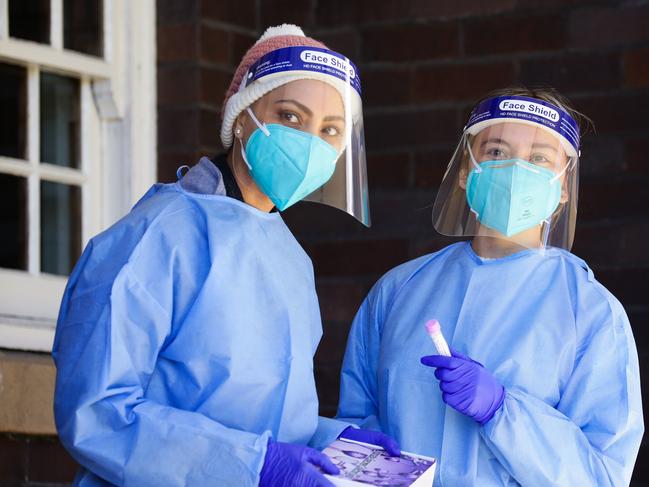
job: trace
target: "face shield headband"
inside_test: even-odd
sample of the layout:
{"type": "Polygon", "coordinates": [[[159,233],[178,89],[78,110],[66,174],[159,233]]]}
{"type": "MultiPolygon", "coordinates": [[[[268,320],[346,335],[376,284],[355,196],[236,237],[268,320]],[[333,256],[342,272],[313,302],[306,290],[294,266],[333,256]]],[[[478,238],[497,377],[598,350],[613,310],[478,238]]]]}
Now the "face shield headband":
{"type": "Polygon", "coordinates": [[[321,48],[301,46],[282,48],[272,51],[263,56],[250,67],[240,88],[240,92],[252,83],[263,78],[277,78],[283,74],[287,75],[300,73],[306,78],[322,79],[331,83],[341,92],[341,97],[346,98],[345,88],[349,86],[354,89],[359,97],[361,96],[361,84],[356,66],[346,57],[336,52],[321,48]]]}
{"type": "Polygon", "coordinates": [[[490,98],[479,103],[472,111],[464,130],[466,134],[474,135],[490,125],[503,122],[507,119],[541,127],[557,135],[567,155],[572,158],[580,157],[580,142],[579,127],[576,121],[563,109],[553,104],[534,98],[519,96],[503,96],[490,98]]]}

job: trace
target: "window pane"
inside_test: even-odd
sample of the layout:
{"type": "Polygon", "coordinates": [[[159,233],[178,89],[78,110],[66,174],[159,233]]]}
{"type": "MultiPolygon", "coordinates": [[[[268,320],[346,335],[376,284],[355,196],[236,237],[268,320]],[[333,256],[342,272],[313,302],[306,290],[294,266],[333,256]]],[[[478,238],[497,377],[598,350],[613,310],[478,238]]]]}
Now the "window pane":
{"type": "Polygon", "coordinates": [[[99,0],[64,0],[64,48],[102,57],[103,53],[103,44],[102,40],[103,34],[102,21],[103,19],[102,10],[103,1],[99,0]]]}
{"type": "Polygon", "coordinates": [[[50,0],[9,0],[9,35],[11,37],[43,43],[50,44],[50,0]]]}
{"type": "Polygon", "coordinates": [[[2,210],[0,214],[0,252],[0,267],[23,270],[27,270],[27,239],[28,235],[27,204],[27,179],[6,174],[0,174],[0,203],[2,210]]]}
{"type": "Polygon", "coordinates": [[[79,187],[46,181],[41,181],[41,271],[54,274],[65,275],[69,274],[80,254],[81,240],[81,193],[79,187]]]}
{"type": "Polygon", "coordinates": [[[80,141],[80,117],[79,100],[80,96],[79,81],[73,78],[47,73],[41,73],[40,82],[40,113],[41,161],[62,166],[78,168],[79,164],[78,158],[80,141]]]}
{"type": "Polygon", "coordinates": [[[26,150],[26,68],[0,63],[0,156],[5,156],[24,159],[26,150]]]}

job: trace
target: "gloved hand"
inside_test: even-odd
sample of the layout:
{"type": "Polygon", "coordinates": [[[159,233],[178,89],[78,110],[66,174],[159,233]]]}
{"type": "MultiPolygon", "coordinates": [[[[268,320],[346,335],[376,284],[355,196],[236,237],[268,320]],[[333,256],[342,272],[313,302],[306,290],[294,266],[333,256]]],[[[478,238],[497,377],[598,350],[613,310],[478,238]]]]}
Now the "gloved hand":
{"type": "Polygon", "coordinates": [[[326,455],[314,449],[305,446],[279,442],[270,439],[268,443],[264,462],[260,475],[260,487],[289,487],[293,486],[318,487],[334,487],[316,467],[320,468],[327,474],[336,475],[341,472],[330,460],[326,455]]]}
{"type": "Polygon", "coordinates": [[[375,445],[380,446],[392,456],[400,456],[401,454],[400,447],[397,441],[391,437],[380,432],[354,428],[350,426],[343,431],[339,436],[340,439],[348,439],[375,445]]]}
{"type": "Polygon", "coordinates": [[[443,401],[458,411],[470,417],[482,425],[486,424],[502,405],[505,395],[505,389],[483,365],[456,351],[451,349],[452,357],[437,355],[425,356],[421,358],[421,363],[427,366],[436,367],[435,376],[440,382],[440,387],[443,401]]]}

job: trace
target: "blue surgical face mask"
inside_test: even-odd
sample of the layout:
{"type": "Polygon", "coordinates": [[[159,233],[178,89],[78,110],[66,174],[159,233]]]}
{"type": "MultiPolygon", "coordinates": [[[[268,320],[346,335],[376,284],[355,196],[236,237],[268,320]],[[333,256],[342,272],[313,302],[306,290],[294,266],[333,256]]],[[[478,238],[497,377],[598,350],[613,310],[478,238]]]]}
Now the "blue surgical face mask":
{"type": "Polygon", "coordinates": [[[521,159],[497,160],[486,161],[477,164],[470,152],[474,167],[468,175],[466,190],[467,202],[480,223],[509,237],[534,227],[549,219],[558,206],[561,198],[561,189],[560,176],[547,169],[521,159]]]}
{"type": "Polygon", "coordinates": [[[249,114],[258,127],[247,140],[245,151],[241,145],[241,152],[253,179],[259,187],[271,200],[278,209],[282,211],[299,201],[326,183],[333,175],[338,154],[334,147],[315,135],[278,124],[261,124],[249,108],[249,114]]]}

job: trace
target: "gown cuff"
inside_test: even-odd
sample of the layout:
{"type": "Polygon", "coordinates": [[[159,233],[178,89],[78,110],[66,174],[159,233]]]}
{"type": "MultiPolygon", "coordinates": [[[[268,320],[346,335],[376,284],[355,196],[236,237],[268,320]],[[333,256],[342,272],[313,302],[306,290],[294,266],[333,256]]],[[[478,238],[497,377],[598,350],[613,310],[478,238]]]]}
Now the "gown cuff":
{"type": "Polygon", "coordinates": [[[309,442],[309,446],[318,450],[321,450],[325,448],[331,443],[336,440],[345,429],[350,426],[356,426],[347,422],[335,419],[319,416],[318,419],[318,426],[316,431],[309,442]]]}

